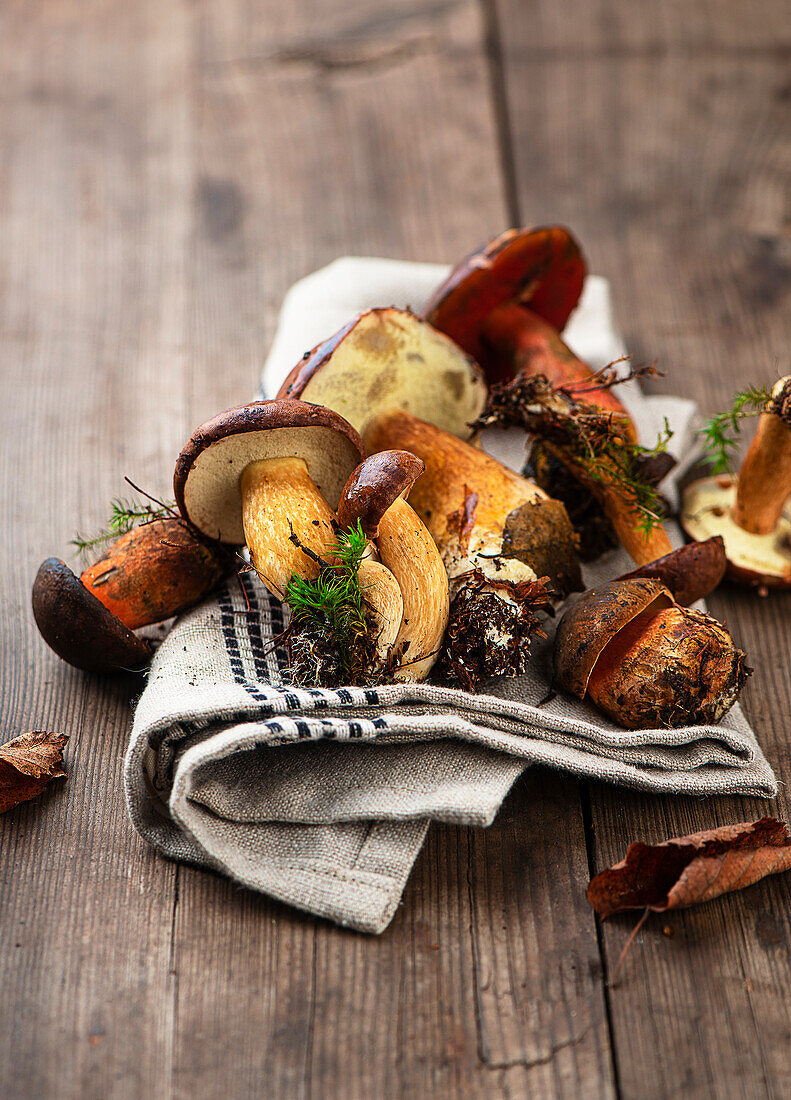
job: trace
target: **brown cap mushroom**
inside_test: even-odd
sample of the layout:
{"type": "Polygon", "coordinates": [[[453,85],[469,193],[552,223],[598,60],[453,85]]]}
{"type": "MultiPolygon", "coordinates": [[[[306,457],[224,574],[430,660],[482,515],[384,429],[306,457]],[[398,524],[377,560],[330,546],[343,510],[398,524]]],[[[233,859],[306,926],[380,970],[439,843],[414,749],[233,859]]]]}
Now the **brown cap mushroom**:
{"type": "Polygon", "coordinates": [[[307,579],[316,576],[320,567],[302,548],[320,556],[334,540],[334,511],[347,478],[363,456],[362,443],[356,431],[337,412],[301,401],[288,399],[257,402],[225,411],[199,427],[181,452],[174,475],[175,498],[182,515],[202,533],[220,541],[248,545],[254,567],[270,590],[281,599],[294,574],[307,579]]]}
{"type": "Polygon", "coordinates": [[[394,673],[395,680],[416,681],[425,679],[437,659],[449,614],[448,578],[436,545],[423,523],[403,497],[423,472],[424,462],[405,450],[385,450],[366,459],[351,475],[344,488],[338,508],[338,522],[342,527],[360,524],[364,533],[374,540],[382,564],[397,580],[403,599],[403,619],[393,647],[397,667],[394,673]]]}
{"type": "MultiPolygon", "coordinates": [[[[581,294],[586,267],[579,245],[565,228],[554,226],[532,229],[510,229],[462,261],[436,291],[426,311],[426,320],[450,337],[479,362],[489,383],[505,381],[518,373],[543,374],[554,384],[574,388],[574,383],[588,384],[595,373],[569,349],[559,335],[581,294]]],[[[634,430],[621,402],[609,389],[589,392],[590,402],[623,417],[630,433],[634,430]]]]}
{"type": "Polygon", "coordinates": [[[668,727],[715,722],[733,705],[750,671],[745,664],[745,655],[736,648],[728,631],[710,615],[678,606],[662,583],[645,577],[614,581],[586,592],[561,618],[554,642],[556,684],[581,699],[587,697],[623,728],[668,727]]]}
{"type": "Polygon", "coordinates": [[[75,667],[90,672],[106,672],[138,669],[149,661],[152,651],[149,643],[135,635],[85,587],[64,562],[56,558],[49,558],[42,563],[35,579],[32,592],[33,614],[41,635],[58,656],[75,667]]]}
{"type": "Polygon", "coordinates": [[[678,604],[688,606],[705,597],[717,588],[724,576],[727,564],[723,537],[716,536],[702,542],[687,544],[618,578],[622,581],[640,577],[659,581],[670,591],[678,604]]]}
{"type": "Polygon", "coordinates": [[[485,401],[486,386],[478,365],[446,336],[407,310],[379,308],[362,313],[309,353],[295,366],[280,388],[278,397],[303,399],[335,410],[361,432],[368,417],[383,408],[399,407],[413,412],[460,436],[470,435],[468,425],[479,413],[485,401]]]}
{"type": "Polygon", "coordinates": [[[791,376],[780,378],[773,388],[771,397],[760,417],[757,430],[737,477],[730,475],[715,475],[694,481],[684,492],[681,516],[682,525],[690,538],[699,541],[718,535],[723,536],[728,563],[727,575],[737,582],[770,588],[791,588],[791,409],[791,376]]]}

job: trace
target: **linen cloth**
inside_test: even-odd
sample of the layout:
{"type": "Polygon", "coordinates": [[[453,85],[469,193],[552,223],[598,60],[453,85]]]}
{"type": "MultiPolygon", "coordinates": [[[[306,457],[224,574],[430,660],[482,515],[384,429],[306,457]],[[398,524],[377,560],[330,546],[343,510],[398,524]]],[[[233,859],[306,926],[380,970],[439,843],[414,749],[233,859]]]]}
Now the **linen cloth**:
{"type": "MultiPolygon", "coordinates": [[[[776,793],[775,777],[738,705],[718,725],[625,732],[586,704],[562,695],[550,699],[552,637],[535,645],[531,669],[523,678],[492,681],[480,695],[428,684],[325,690],[289,686],[284,653],[272,644],[286,623],[283,606],[248,572],[227,581],[217,594],[179,619],[156,653],[136,712],[125,767],[126,804],[134,827],[166,856],[222,871],[243,885],[360,931],[380,933],[390,922],[431,820],[489,826],[510,786],[528,765],[539,764],[648,791],[709,795],[738,793],[769,797],[776,793]]],[[[303,352],[337,329],[355,312],[373,305],[409,305],[418,312],[448,269],[440,265],[345,257],[297,283],[286,295],[276,336],[263,372],[262,393],[271,395],[303,352]]],[[[607,281],[591,276],[565,334],[570,346],[593,366],[604,366],[625,352],[613,322],[607,281]]],[[[691,403],[674,397],[645,397],[633,382],[620,389],[644,442],[653,444],[666,419],[675,432],[670,446],[683,465],[694,455],[695,409],[691,403]]],[[[485,447],[518,469],[525,454],[520,432],[488,432],[485,447]]],[[[631,568],[624,552],[613,552],[584,571],[589,585],[631,568]]],[[[672,479],[661,488],[672,495],[672,479]]]]}

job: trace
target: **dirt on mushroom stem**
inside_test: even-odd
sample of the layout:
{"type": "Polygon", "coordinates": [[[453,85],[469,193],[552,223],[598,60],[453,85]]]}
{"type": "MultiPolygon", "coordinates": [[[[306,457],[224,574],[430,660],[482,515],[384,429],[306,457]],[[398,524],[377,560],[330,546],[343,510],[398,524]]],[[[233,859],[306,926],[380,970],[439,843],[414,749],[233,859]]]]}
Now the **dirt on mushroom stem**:
{"type": "Polygon", "coordinates": [[[451,603],[449,620],[435,672],[442,683],[456,683],[469,692],[478,692],[484,680],[497,676],[516,677],[527,672],[533,638],[546,636],[537,613],[553,614],[552,599],[556,596],[547,577],[531,582],[494,581],[476,568],[456,579],[451,603]]]}

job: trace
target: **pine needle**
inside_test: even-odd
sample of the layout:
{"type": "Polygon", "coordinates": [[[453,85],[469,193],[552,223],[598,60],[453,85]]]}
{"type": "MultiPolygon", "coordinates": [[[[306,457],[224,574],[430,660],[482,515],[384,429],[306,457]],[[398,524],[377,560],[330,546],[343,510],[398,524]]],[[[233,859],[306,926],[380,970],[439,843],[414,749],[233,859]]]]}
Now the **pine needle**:
{"type": "Polygon", "coordinates": [[[175,506],[164,502],[148,503],[120,498],[116,498],[111,501],[109,518],[105,526],[99,532],[87,537],[77,533],[69,544],[75,546],[79,554],[85,555],[91,550],[126,534],[138,525],[164,519],[175,513],[175,506]]]}

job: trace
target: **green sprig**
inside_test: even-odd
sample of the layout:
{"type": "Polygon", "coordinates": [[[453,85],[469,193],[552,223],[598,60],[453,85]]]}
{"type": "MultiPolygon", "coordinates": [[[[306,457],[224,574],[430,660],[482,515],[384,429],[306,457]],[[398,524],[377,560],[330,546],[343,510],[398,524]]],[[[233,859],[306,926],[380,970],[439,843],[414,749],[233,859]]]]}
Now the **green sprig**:
{"type": "Polygon", "coordinates": [[[743,420],[760,415],[771,398],[771,391],[765,386],[749,386],[736,394],[730,408],[709,419],[701,430],[705,443],[708,458],[712,465],[712,472],[716,474],[729,471],[733,451],[737,448],[743,420]]]}
{"type": "MultiPolygon", "coordinates": [[[[314,579],[307,580],[294,574],[286,587],[285,600],[291,610],[292,622],[298,626],[308,626],[331,641],[340,663],[352,683],[357,682],[358,670],[356,666],[362,643],[368,634],[367,607],[363,588],[359,579],[359,569],[369,542],[358,519],[356,526],[339,531],[335,541],[327,550],[326,558],[314,558],[320,563],[320,571],[314,579]]],[[[293,534],[291,539],[301,545],[293,534]]]]}
{"type": "Polygon", "coordinates": [[[128,533],[137,525],[167,518],[175,513],[175,506],[164,502],[146,503],[120,498],[116,498],[111,501],[109,518],[104,528],[92,536],[87,537],[77,533],[70,544],[76,547],[78,553],[84,555],[95,548],[128,533]]]}

